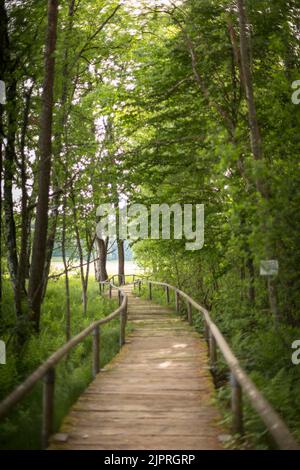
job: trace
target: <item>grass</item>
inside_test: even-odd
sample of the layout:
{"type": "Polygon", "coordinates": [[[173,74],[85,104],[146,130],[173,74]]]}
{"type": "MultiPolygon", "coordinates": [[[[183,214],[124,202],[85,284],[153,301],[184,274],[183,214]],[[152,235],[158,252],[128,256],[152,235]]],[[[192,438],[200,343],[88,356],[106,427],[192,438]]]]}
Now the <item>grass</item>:
{"type": "MultiPolygon", "coordinates": [[[[14,329],[13,299],[10,285],[8,281],[4,280],[4,293],[2,307],[2,316],[4,321],[1,336],[7,343],[7,364],[0,366],[0,399],[7,395],[47,358],[52,353],[65,343],[65,294],[63,278],[55,281],[50,281],[48,287],[42,310],[41,323],[41,330],[39,335],[32,335],[20,354],[16,355],[12,345],[12,340],[14,329]]],[[[89,336],[72,351],[67,358],[63,359],[56,368],[54,429],[56,431],[70,407],[92,379],[92,338],[89,336]]],[[[0,449],[41,449],[40,435],[41,423],[42,383],[38,383],[31,392],[0,424],[0,449]]],[[[88,293],[88,308],[86,317],[82,316],[80,279],[71,276],[70,280],[71,300],[71,328],[73,336],[87,326],[94,320],[104,317],[117,308],[117,302],[100,296],[98,284],[90,278],[88,293]]],[[[108,363],[119,350],[119,322],[117,318],[101,328],[101,346],[100,361],[101,367],[108,363]]]]}

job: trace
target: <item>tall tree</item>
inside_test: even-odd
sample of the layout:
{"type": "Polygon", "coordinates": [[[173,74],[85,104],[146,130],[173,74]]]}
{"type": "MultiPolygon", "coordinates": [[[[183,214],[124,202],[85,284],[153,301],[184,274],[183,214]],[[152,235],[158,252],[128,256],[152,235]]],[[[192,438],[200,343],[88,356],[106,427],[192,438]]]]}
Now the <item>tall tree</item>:
{"type": "Polygon", "coordinates": [[[8,19],[4,1],[1,4],[1,15],[3,40],[2,47],[5,71],[3,76],[7,90],[6,121],[6,138],[7,140],[5,148],[4,167],[4,208],[6,231],[6,243],[8,255],[8,263],[10,275],[15,295],[14,297],[17,316],[20,316],[21,311],[20,304],[20,296],[18,296],[18,288],[17,284],[18,272],[18,258],[17,249],[16,226],[14,216],[13,183],[16,165],[16,152],[17,114],[17,80],[14,71],[14,65],[10,51],[10,44],[8,34],[8,19]]]}
{"type": "MultiPolygon", "coordinates": [[[[1,0],[0,3],[0,79],[5,85],[5,71],[6,65],[7,43],[7,17],[6,13],[4,0],[1,0]]],[[[0,104],[0,262],[2,259],[2,183],[3,161],[3,142],[4,138],[3,119],[4,104],[2,101],[0,104]]],[[[2,264],[1,262],[0,273],[0,301],[2,298],[2,264]]]]}
{"type": "Polygon", "coordinates": [[[51,141],[52,135],[53,104],[55,69],[55,55],[57,31],[58,5],[58,0],[48,0],[48,21],[45,54],[45,71],[42,96],[42,105],[40,119],[40,129],[39,145],[40,151],[38,189],[38,197],[35,221],[35,228],[32,251],[32,258],[30,270],[29,290],[30,306],[32,310],[32,319],[37,330],[39,329],[41,303],[43,290],[43,273],[46,256],[47,231],[48,223],[49,192],[52,154],[52,145],[51,141]]]}
{"type": "MultiPolygon", "coordinates": [[[[247,15],[244,0],[237,0],[240,31],[240,41],[241,63],[244,81],[247,103],[250,135],[251,147],[255,161],[262,161],[264,157],[263,154],[263,145],[257,115],[257,110],[255,101],[252,75],[251,68],[251,55],[250,30],[250,26],[247,21],[247,15]]],[[[280,316],[277,303],[277,293],[275,281],[268,277],[268,290],[270,306],[276,321],[280,321],[280,316]]],[[[265,177],[258,174],[256,177],[256,182],[257,188],[263,198],[267,201],[270,199],[270,189],[265,177]]],[[[265,232],[266,242],[266,256],[270,257],[274,257],[274,250],[269,241],[269,234],[265,232]]],[[[263,231],[266,231],[265,217],[270,216],[264,212],[262,224],[263,231]]]]}

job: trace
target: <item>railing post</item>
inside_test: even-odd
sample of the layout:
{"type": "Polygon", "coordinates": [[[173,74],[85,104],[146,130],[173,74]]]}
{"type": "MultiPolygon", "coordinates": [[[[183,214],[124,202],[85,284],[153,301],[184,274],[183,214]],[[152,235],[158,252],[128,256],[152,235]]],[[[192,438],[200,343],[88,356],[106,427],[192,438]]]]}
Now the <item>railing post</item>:
{"type": "Polygon", "coordinates": [[[112,296],[112,287],[110,282],[109,284],[109,297],[111,300],[112,296]]]}
{"type": "MultiPolygon", "coordinates": [[[[125,319],[125,328],[127,324],[128,310],[128,300],[126,296],[125,301],[124,311],[125,319]]],[[[124,343],[126,339],[124,335],[124,343]]]]}
{"type": "Polygon", "coordinates": [[[149,300],[152,300],[152,285],[150,281],[148,285],[149,285],[149,300]]]}
{"type": "Polygon", "coordinates": [[[43,449],[47,449],[49,442],[49,438],[53,431],[53,422],[54,400],[55,376],[55,368],[50,368],[46,373],[43,380],[43,404],[42,427],[42,445],[43,449]]]}
{"type": "Polygon", "coordinates": [[[210,363],[210,367],[213,371],[214,370],[216,366],[217,356],[216,341],[210,329],[209,334],[209,351],[210,363]]]}
{"type": "Polygon", "coordinates": [[[120,313],[120,339],[119,344],[120,342],[120,349],[125,344],[125,340],[126,324],[126,313],[125,309],[122,309],[120,313]]]}
{"type": "Polygon", "coordinates": [[[100,329],[97,325],[93,331],[93,377],[95,378],[98,373],[99,373],[100,367],[100,329]]]}
{"type": "Polygon", "coordinates": [[[240,385],[236,379],[235,375],[231,372],[230,376],[231,394],[231,408],[233,417],[232,422],[232,430],[234,434],[243,434],[243,411],[242,394],[242,390],[240,385]]]}
{"type": "Polygon", "coordinates": [[[175,294],[175,306],[176,312],[179,312],[179,305],[180,297],[178,292],[176,289],[175,294]]]}
{"type": "Polygon", "coordinates": [[[187,318],[190,325],[194,324],[193,323],[192,314],[192,306],[190,302],[187,302],[187,318]]]}
{"type": "Polygon", "coordinates": [[[119,307],[121,304],[121,292],[118,288],[118,297],[119,307]]]}
{"type": "Polygon", "coordinates": [[[209,328],[207,323],[205,319],[204,322],[204,337],[207,342],[209,342],[209,328]]]}
{"type": "Polygon", "coordinates": [[[170,302],[170,295],[169,288],[170,287],[166,286],[166,300],[169,305],[170,302]]]}
{"type": "Polygon", "coordinates": [[[139,295],[141,292],[141,280],[139,280],[138,283],[139,295]]]}

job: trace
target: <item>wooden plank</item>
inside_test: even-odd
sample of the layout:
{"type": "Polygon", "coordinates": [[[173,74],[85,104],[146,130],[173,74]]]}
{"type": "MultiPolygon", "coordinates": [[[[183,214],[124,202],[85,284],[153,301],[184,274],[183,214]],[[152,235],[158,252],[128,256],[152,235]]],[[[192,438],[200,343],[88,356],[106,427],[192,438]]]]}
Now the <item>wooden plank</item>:
{"type": "Polygon", "coordinates": [[[80,437],[84,434],[88,434],[92,439],[106,435],[124,434],[128,435],[137,433],[144,436],[155,435],[171,435],[210,436],[215,436],[215,429],[213,420],[210,416],[210,419],[203,415],[197,419],[177,419],[177,417],[172,419],[168,418],[157,419],[151,418],[143,419],[129,418],[122,420],[113,420],[109,418],[104,418],[96,413],[94,413],[93,419],[85,414],[81,412],[79,417],[70,416],[65,422],[63,428],[65,433],[68,433],[75,437],[80,437]]]}
{"type": "Polygon", "coordinates": [[[50,448],[60,450],[132,450],[149,450],[153,449],[160,450],[207,450],[205,449],[219,450],[222,448],[219,441],[212,437],[204,436],[206,437],[184,435],[178,436],[148,436],[146,440],[144,436],[136,434],[107,436],[102,436],[101,441],[98,440],[95,442],[87,438],[77,440],[71,436],[66,444],[53,443],[50,448]]]}

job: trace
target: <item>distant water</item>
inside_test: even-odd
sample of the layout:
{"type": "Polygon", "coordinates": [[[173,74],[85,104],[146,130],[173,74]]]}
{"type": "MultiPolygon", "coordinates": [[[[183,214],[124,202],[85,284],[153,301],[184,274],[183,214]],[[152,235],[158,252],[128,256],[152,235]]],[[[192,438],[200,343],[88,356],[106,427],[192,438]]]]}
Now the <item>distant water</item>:
{"type": "MultiPolygon", "coordinates": [[[[133,261],[125,261],[125,274],[130,274],[139,273],[143,272],[143,270],[137,266],[137,264],[133,261]]],[[[117,260],[107,261],[107,270],[109,275],[116,274],[118,273],[118,262],[117,260]]],[[[62,262],[61,259],[55,260],[55,258],[54,258],[51,263],[51,270],[54,271],[58,272],[63,271],[64,267],[62,262]]],[[[94,265],[92,262],[90,265],[90,273],[94,275],[94,265]]],[[[73,265],[78,266],[79,264],[78,260],[74,261],[73,265]]],[[[72,272],[71,270],[70,273],[72,272]]]]}
{"type": "MultiPolygon", "coordinates": [[[[132,274],[142,272],[143,270],[137,266],[137,264],[133,261],[125,261],[125,274],[132,274]]],[[[108,274],[116,274],[118,271],[118,264],[117,260],[112,260],[114,261],[108,261],[107,264],[107,268],[108,274]]]]}

